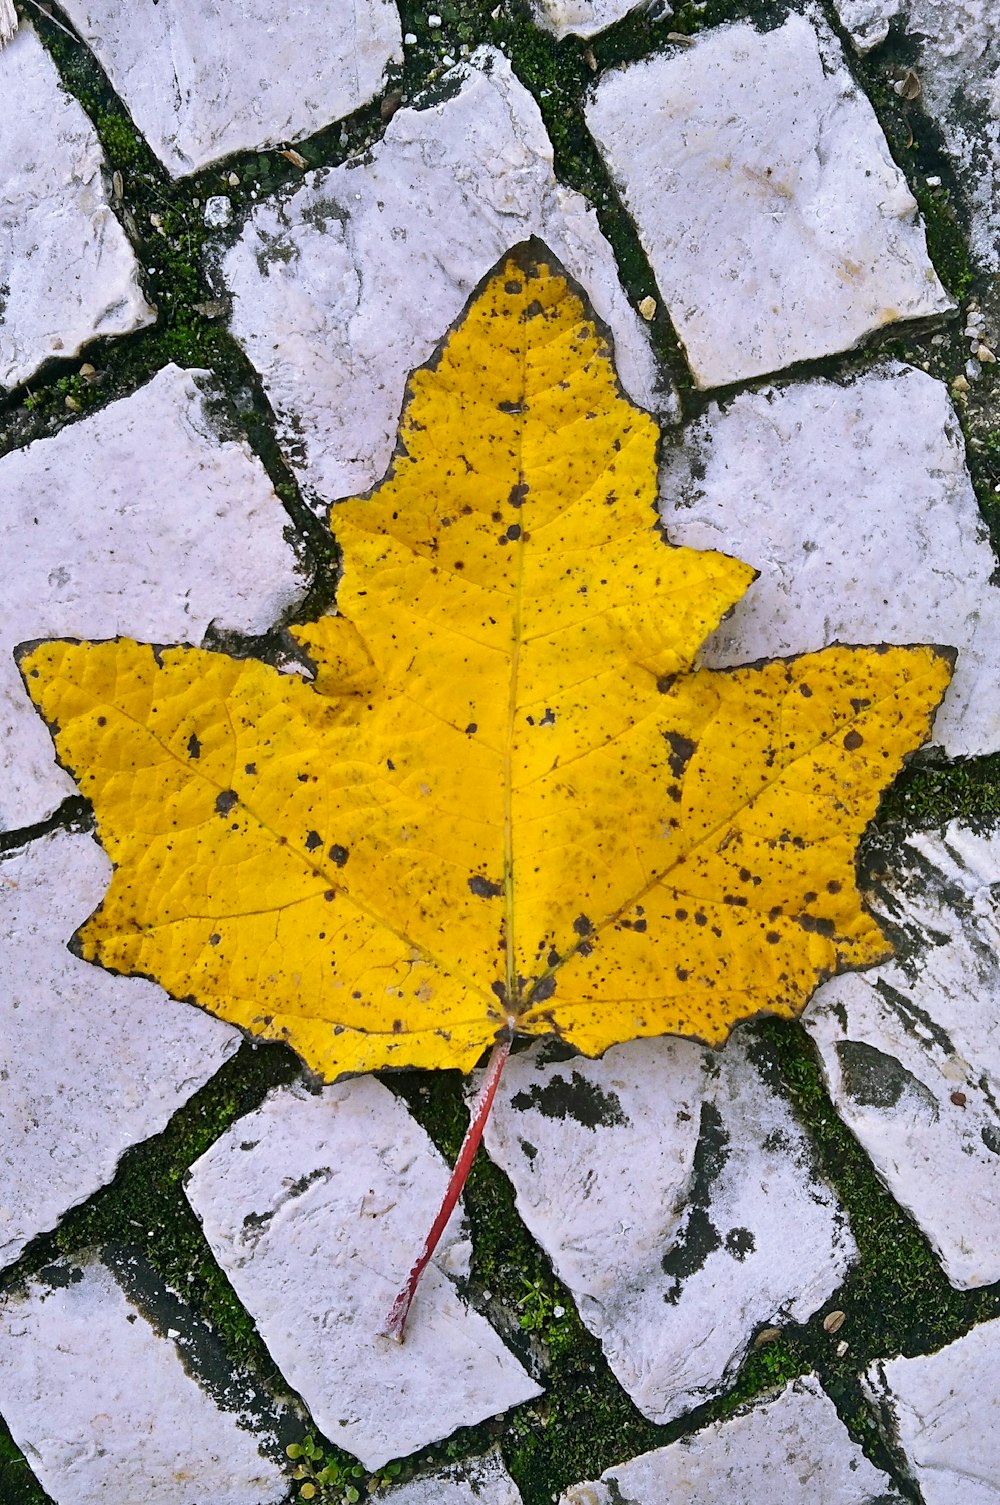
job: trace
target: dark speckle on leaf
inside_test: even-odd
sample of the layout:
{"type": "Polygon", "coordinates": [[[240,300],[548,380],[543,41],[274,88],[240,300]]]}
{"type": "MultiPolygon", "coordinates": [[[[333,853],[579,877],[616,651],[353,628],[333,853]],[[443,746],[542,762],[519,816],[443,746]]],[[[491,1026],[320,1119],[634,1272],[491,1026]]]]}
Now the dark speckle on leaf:
{"type": "Polygon", "coordinates": [[[215,808],[216,812],[223,816],[228,815],[233,808],[238,802],[238,797],[234,790],[226,790],[220,792],[217,796],[215,802],[215,808]]]}
{"type": "Polygon", "coordinates": [[[312,851],[322,845],[322,839],[319,833],[312,829],[308,834],[305,841],[305,846],[308,851],[312,851]]]}
{"type": "Polygon", "coordinates": [[[349,854],[348,849],[341,845],[335,844],[329,848],[329,857],[338,867],[342,867],[346,864],[349,854]]]}
{"type": "Polygon", "coordinates": [[[200,758],[201,748],[201,743],[193,732],[188,739],[187,748],[187,753],[189,758],[194,759],[200,758]]]}
{"type": "Polygon", "coordinates": [[[485,898],[499,897],[502,893],[502,887],[499,883],[493,882],[481,875],[475,875],[468,880],[468,886],[471,892],[478,897],[485,898]]]}

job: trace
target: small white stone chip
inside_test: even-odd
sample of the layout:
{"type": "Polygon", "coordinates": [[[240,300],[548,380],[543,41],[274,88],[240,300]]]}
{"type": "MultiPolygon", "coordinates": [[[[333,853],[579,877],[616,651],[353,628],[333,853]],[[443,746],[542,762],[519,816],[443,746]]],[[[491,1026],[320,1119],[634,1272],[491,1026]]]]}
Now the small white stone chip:
{"type": "Polygon", "coordinates": [[[56,434],[0,459],[0,829],[24,826],[48,816],[76,786],[56,764],[50,734],[27,696],[10,650],[20,642],[51,637],[107,639],[120,634],[155,643],[200,643],[210,623],[247,632],[264,632],[298,597],[304,587],[294,554],[284,535],[289,521],[263,468],[244,441],[220,435],[208,403],[215,390],[206,373],[167,366],[142,389],[56,434]]]}
{"type": "MultiPolygon", "coordinates": [[[[642,5],[644,0],[531,0],[531,10],[538,25],[559,39],[569,35],[592,37],[642,5]]],[[[660,5],[657,12],[660,17],[670,14],[670,5],[660,5]]]]}
{"type": "Polygon", "coordinates": [[[661,391],[647,327],[630,306],[594,212],[581,196],[557,184],[551,150],[537,105],[499,52],[484,47],[447,76],[458,92],[426,109],[399,108],[381,140],[363,159],[308,174],[290,197],[254,209],[239,241],[225,256],[221,271],[233,295],[232,329],[265,382],[289,459],[318,509],[373,486],[384,475],[393,451],[406,380],[433,352],[478,283],[513,244],[537,233],[583,286],[616,338],[616,363],[624,387],[641,406],[674,412],[674,395],[661,391]]]}
{"type": "Polygon", "coordinates": [[[449,1169],[401,1101],[370,1076],[334,1084],[316,1095],[299,1086],[275,1091],[256,1112],[242,1118],[192,1167],[187,1192],[211,1246],[286,1380],[304,1397],[321,1432],[373,1469],[541,1393],[485,1320],[462,1301],[446,1271],[465,1272],[470,1252],[456,1212],[417,1292],[402,1345],[378,1333],[421,1245],[448,1184],[449,1169]]]}
{"type": "Polygon", "coordinates": [[[874,1505],[904,1505],[887,1475],[873,1466],[850,1437],[815,1377],[809,1374],[793,1382],[775,1398],[764,1398],[721,1422],[715,1423],[677,1442],[607,1470],[597,1482],[573,1485],[561,1498],[560,1505],[664,1505],[689,1501],[698,1505],[874,1505]]]}
{"type": "Polygon", "coordinates": [[[212,1400],[186,1372],[172,1340],[159,1334],[126,1296],[109,1269],[95,1261],[78,1268],[66,1260],[29,1284],[26,1295],[7,1297],[0,1305],[0,1411],[37,1477],[57,1505],[179,1505],[275,1505],[286,1498],[289,1482],[275,1463],[262,1456],[251,1433],[212,1400]]]}
{"type": "Polygon", "coordinates": [[[721,1390],[739,1363],[756,1329],[773,1321],[805,1321],[839,1285],[857,1252],[843,1213],[812,1165],[806,1140],[783,1100],[768,1087],[753,1064],[746,1032],[739,1031],[720,1054],[680,1039],[652,1039],[614,1047],[599,1060],[563,1058],[542,1043],[509,1059],[484,1137],[489,1153],[514,1183],[518,1210],[576,1299],[581,1319],[599,1339],[614,1374],[644,1414],[662,1424],[721,1390]]]}
{"type": "Polygon", "coordinates": [[[892,873],[868,898],[873,912],[889,923],[898,955],[877,968],[832,979],[817,992],[802,1019],[818,1046],[834,1103],[896,1199],[910,1212],[941,1258],[948,1280],[962,1289],[1000,1281],[1000,847],[1000,830],[977,834],[955,822],[941,836],[911,835],[892,862],[892,873]]]}
{"type": "Polygon", "coordinates": [[[871,106],[851,79],[836,41],[820,17],[791,14],[782,26],[762,34],[747,21],[709,31],[690,48],[640,61],[601,77],[586,112],[587,123],[622,190],[699,387],[711,388],[851,348],[865,335],[895,321],[943,313],[952,306],[930,263],[915,201],[894,161],[871,106]]]}
{"type": "Polygon", "coordinates": [[[23,383],[48,357],[73,358],[85,343],[99,336],[122,335],[155,321],[155,314],[140,289],[137,262],[124,232],[110,206],[102,174],[104,161],[94,128],[80,105],[62,90],[55,67],[29,24],[24,23],[0,57],[0,91],[4,122],[0,137],[0,391],[23,383]]]}
{"type": "Polygon", "coordinates": [[[905,1455],[926,1505],[1000,1505],[1000,1393],[996,1381],[1000,1370],[1000,1319],[983,1323],[938,1352],[929,1355],[878,1361],[863,1378],[870,1395],[880,1406],[887,1425],[905,1455]]]}
{"type": "Polygon", "coordinates": [[[0,1267],[12,1263],[32,1237],[53,1227],[65,1211],[111,1180],[124,1150],[162,1130],[174,1112],[239,1048],[239,1032],[198,1009],[173,1001],[152,981],[119,977],[76,958],[68,949],[69,938],[98,905],[110,879],[111,863],[90,837],[56,832],[0,858],[0,1193],[0,1267]]]}
{"type": "Polygon", "coordinates": [[[64,10],[103,66],[137,126],[173,177],[184,176],[232,153],[301,139],[358,109],[382,90],[387,64],[402,59],[400,21],[392,0],[288,0],[277,10],[270,0],[158,0],[158,4],[121,6],[118,0],[66,0],[64,10]]]}
{"type": "Polygon", "coordinates": [[[935,719],[932,740],[954,757],[980,754],[1000,748],[1000,591],[993,582],[996,563],[966,466],[962,432],[945,386],[915,368],[889,362],[843,384],[820,380],[738,395],[722,409],[713,406],[689,429],[684,446],[670,456],[661,476],[662,512],[672,542],[737,555],[761,573],[706,646],[702,660],[715,668],[820,649],[834,642],[864,644],[929,642],[959,649],[953,682],[935,719]]]}

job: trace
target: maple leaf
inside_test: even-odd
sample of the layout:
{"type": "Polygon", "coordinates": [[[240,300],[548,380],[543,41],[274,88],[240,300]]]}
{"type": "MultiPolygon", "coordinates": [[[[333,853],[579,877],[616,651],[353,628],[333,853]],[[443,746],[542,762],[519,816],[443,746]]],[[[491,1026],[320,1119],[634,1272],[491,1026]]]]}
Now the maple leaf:
{"type": "Polygon", "coordinates": [[[51,725],[59,757],[94,805],[100,839],[116,867],[106,899],[77,935],[81,955],[120,973],[140,973],[260,1037],[286,1039],[322,1078],[393,1065],[470,1068],[497,1036],[555,1032],[590,1056],[631,1038],[675,1032],[718,1045],[736,1022],[764,1011],[792,1017],[826,976],[883,960],[891,950],[856,888],[855,845],[905,756],[923,740],[950,676],[951,654],[937,647],[841,647],[735,670],[696,669],[697,649],[755,577],[741,561],[669,545],[655,518],[657,425],[618,389],[608,342],[581,294],[539,241],[513,250],[484,282],[434,359],[410,378],[392,470],[371,497],[336,504],[331,523],[344,555],[337,614],[290,630],[315,667],[311,683],[258,662],[192,648],[50,641],[20,651],[27,690],[51,725]]]}

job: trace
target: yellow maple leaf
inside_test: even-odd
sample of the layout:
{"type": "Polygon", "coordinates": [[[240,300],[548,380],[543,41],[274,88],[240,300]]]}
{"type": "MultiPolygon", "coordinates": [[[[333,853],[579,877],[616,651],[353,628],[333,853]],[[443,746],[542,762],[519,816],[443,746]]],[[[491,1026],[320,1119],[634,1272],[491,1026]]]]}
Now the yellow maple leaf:
{"type": "Polygon", "coordinates": [[[116,868],[106,899],[78,936],[82,955],[118,972],[143,974],[258,1036],[286,1039],[323,1078],[392,1065],[470,1067],[510,1020],[524,1033],[556,1032],[589,1055],[633,1037],[676,1032],[719,1044],[737,1021],[762,1012],[796,1015],[822,978],[883,959],[890,949],[855,886],[855,844],[906,754],[923,740],[950,674],[950,657],[937,647],[840,648],[726,672],[693,668],[699,646],[754,578],[743,562],[668,545],[655,519],[657,425],[618,389],[607,342],[581,295],[538,242],[516,249],[484,283],[434,360],[411,377],[392,471],[373,496],[336,505],[331,522],[344,554],[337,614],[291,630],[316,669],[311,683],[262,663],[190,648],[51,640],[21,652],[29,692],[52,726],[59,757],[94,805],[101,840],[116,868]]]}

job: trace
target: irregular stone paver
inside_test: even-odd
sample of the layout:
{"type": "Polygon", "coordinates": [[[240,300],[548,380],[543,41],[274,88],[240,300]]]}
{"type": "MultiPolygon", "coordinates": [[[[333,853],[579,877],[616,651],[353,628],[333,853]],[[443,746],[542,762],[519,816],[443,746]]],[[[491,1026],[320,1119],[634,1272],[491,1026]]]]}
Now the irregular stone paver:
{"type": "Polygon", "coordinates": [[[623,192],[699,386],[705,388],[784,368],[793,362],[848,349],[870,332],[894,321],[940,313],[952,306],[929,261],[915,201],[893,160],[872,108],[854,86],[836,42],[822,21],[792,14],[780,28],[763,34],[747,22],[717,29],[679,52],[634,63],[599,80],[585,117],[623,192]]]}
{"type": "Polygon", "coordinates": [[[61,89],[55,68],[29,24],[23,24],[14,40],[0,53],[0,89],[4,118],[0,141],[0,390],[21,384],[47,357],[73,357],[86,342],[98,336],[123,335],[156,319],[139,286],[137,261],[108,200],[102,178],[103,158],[95,131],[80,105],[61,89]]]}
{"type": "Polygon", "coordinates": [[[888,1476],[873,1466],[850,1438],[833,1405],[810,1374],[793,1382],[776,1398],[756,1403],[723,1422],[715,1423],[689,1437],[604,1472],[599,1481],[574,1485],[561,1498],[560,1505],[657,1505],[690,1500],[698,1505],[833,1505],[903,1505],[888,1476]]]}
{"type": "Polygon", "coordinates": [[[46,817],[77,786],[56,766],[49,733],[25,693],[10,650],[19,642],[46,637],[110,638],[119,633],[154,642],[200,642],[209,624],[262,633],[300,595],[302,583],[292,550],[283,536],[289,522],[262,467],[243,441],[222,437],[212,420],[204,374],[167,366],[141,390],[59,433],[0,459],[0,785],[0,827],[15,828],[46,817]]]}
{"type": "Polygon", "coordinates": [[[860,51],[868,51],[886,38],[891,20],[898,17],[918,48],[917,70],[921,86],[920,106],[938,123],[972,211],[970,243],[974,254],[987,268],[1000,269],[1000,93],[1000,21],[994,0],[835,0],[840,16],[860,51]]]}
{"type": "Polygon", "coordinates": [[[274,1092],[259,1110],[239,1120],[192,1168],[187,1192],[211,1246],[286,1379],[305,1399],[320,1430],[371,1469],[538,1394],[539,1390],[486,1322],[463,1303],[444,1269],[463,1273],[470,1251],[456,1214],[436,1258],[424,1273],[402,1345],[377,1334],[429,1228],[448,1182],[447,1167],[401,1101],[374,1079],[366,1077],[336,1084],[315,1095],[300,1086],[274,1092]]]}
{"type": "Polygon", "coordinates": [[[942,838],[919,834],[908,839],[888,876],[872,895],[872,908],[891,925],[898,957],[874,970],[833,979],[817,993],[803,1020],[821,1051],[823,1066],[837,1109],[868,1152],[880,1176],[928,1236],[953,1284],[965,1288],[1000,1280],[1000,857],[1000,831],[980,837],[955,822],[942,838]]]}
{"type": "Polygon", "coordinates": [[[491,1453],[481,1458],[454,1465],[432,1475],[417,1479],[388,1492],[384,1497],[388,1505],[521,1505],[521,1497],[498,1455],[491,1453]]]}
{"type": "Polygon", "coordinates": [[[903,1450],[926,1505],[997,1505],[1000,1500],[1000,1393],[996,1384],[1000,1366],[1000,1320],[984,1323],[933,1355],[879,1361],[863,1376],[871,1396],[880,1404],[887,1426],[903,1450]]]}
{"type": "Polygon", "coordinates": [[[34,1235],[53,1226],[64,1211],[112,1179],[123,1150],[163,1129],[171,1116],[238,1048],[239,1032],[193,1007],[170,1000],[154,982],[116,977],[75,957],[66,948],[71,935],[99,903],[110,879],[111,863],[89,837],[56,832],[0,859],[0,1213],[0,1266],[11,1262],[34,1235]]]}
{"type": "Polygon", "coordinates": [[[616,336],[618,368],[625,388],[645,407],[662,407],[672,399],[658,392],[648,334],[623,294],[610,248],[600,233],[594,212],[581,196],[557,185],[539,109],[500,53],[484,48],[447,77],[461,87],[455,95],[425,110],[401,109],[393,117],[383,140],[365,160],[309,175],[293,196],[255,209],[238,244],[226,255],[222,273],[233,294],[232,328],[265,381],[289,460],[320,503],[365,490],[383,476],[392,454],[406,379],[412,369],[426,361],[478,282],[512,244],[537,232],[582,283],[616,336]]]}
{"type": "Polygon", "coordinates": [[[140,131],[173,177],[182,176],[236,151],[300,139],[359,108],[383,88],[387,63],[402,60],[399,17],[392,0],[293,0],[277,9],[266,0],[241,0],[237,6],[218,0],[157,0],[157,4],[121,7],[116,0],[67,0],[63,8],[97,56],[140,131]]]}
{"type": "Polygon", "coordinates": [[[510,1059],[485,1136],[489,1152],[513,1180],[519,1212],[574,1295],[581,1318],[600,1340],[611,1368],[643,1413],[665,1423],[723,1388],[756,1328],[774,1321],[804,1321],[840,1283],[856,1251],[844,1217],[810,1161],[807,1144],[784,1102],[769,1089],[748,1056],[746,1034],[740,1031],[719,1055],[687,1041],[661,1039],[614,1047],[601,1059],[550,1060],[543,1044],[510,1059]]]}
{"type": "Polygon", "coordinates": [[[278,1467],[261,1455],[251,1433],[240,1426],[234,1414],[221,1410],[187,1373],[172,1339],[156,1332],[106,1267],[93,1261],[82,1267],[63,1261],[29,1284],[25,1296],[10,1296],[0,1303],[0,1411],[37,1477],[57,1505],[136,1505],[192,1505],[195,1500],[221,1505],[275,1505],[286,1497],[288,1482],[278,1467]]]}
{"type": "Polygon", "coordinates": [[[643,0],[531,0],[531,8],[537,24],[560,39],[569,34],[586,37],[592,36],[624,17],[641,4],[643,0]]]}
{"type": "Polygon", "coordinates": [[[690,428],[684,448],[669,459],[662,476],[663,517],[672,541],[734,554],[759,568],[760,576],[707,645],[702,660],[717,667],[818,649],[832,643],[935,642],[959,648],[957,671],[934,726],[933,740],[954,756],[980,753],[1000,747],[1000,592],[991,581],[996,563],[966,467],[961,430],[944,385],[917,370],[892,362],[842,386],[823,380],[739,395],[722,410],[714,406],[690,428]]]}

